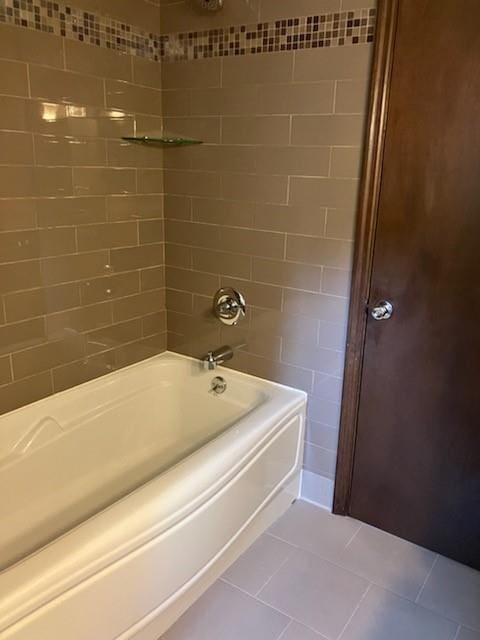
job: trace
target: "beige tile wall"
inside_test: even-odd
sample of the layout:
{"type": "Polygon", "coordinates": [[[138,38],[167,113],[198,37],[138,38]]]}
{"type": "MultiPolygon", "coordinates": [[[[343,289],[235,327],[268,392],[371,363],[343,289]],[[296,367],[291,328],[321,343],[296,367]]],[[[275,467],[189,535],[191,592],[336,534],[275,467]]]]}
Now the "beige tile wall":
{"type": "MultiPolygon", "coordinates": [[[[120,137],[148,127],[161,127],[161,65],[28,30],[2,25],[0,31],[0,410],[4,412],[165,349],[166,314],[165,309],[162,151],[125,144],[120,137]]],[[[129,9],[133,21],[133,2],[114,2],[112,7],[129,9]]],[[[150,17],[158,23],[159,8],[149,3],[150,17]]],[[[92,8],[106,3],[91,2],[92,8]]]]}
{"type": "MultiPolygon", "coordinates": [[[[332,479],[335,471],[354,222],[372,45],[356,46],[162,64],[164,124],[170,129],[206,140],[204,146],[181,149],[165,157],[166,272],[169,348],[199,357],[226,342],[237,348],[231,367],[304,389],[310,394],[305,469],[332,479]],[[231,285],[245,293],[249,309],[247,319],[234,328],[224,328],[211,316],[211,300],[217,287],[231,285]]],[[[248,21],[253,14],[267,18],[340,8],[340,0],[307,1],[282,3],[260,0],[251,3],[227,2],[225,12],[213,18],[198,17],[185,2],[162,3],[162,28],[166,31],[227,22],[240,16],[248,21]]],[[[344,6],[352,6],[352,0],[344,0],[344,6]]]]}

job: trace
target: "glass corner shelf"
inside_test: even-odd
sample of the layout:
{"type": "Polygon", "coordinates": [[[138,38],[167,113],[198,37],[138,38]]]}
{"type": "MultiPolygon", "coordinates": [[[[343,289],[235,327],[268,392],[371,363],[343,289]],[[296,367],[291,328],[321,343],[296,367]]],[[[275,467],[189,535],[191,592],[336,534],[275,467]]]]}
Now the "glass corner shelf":
{"type": "Polygon", "coordinates": [[[202,144],[204,141],[176,136],[152,136],[145,135],[141,136],[124,136],[122,139],[129,142],[161,147],[177,147],[202,144]]]}

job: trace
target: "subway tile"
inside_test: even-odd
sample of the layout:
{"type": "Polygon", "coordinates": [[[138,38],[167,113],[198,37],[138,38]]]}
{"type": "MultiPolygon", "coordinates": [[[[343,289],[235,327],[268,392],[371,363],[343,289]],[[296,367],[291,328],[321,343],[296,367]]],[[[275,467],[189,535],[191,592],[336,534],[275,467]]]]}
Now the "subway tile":
{"type": "Polygon", "coordinates": [[[288,195],[288,176],[283,176],[252,174],[245,174],[225,173],[220,175],[221,183],[221,194],[223,198],[240,201],[253,202],[278,203],[286,203],[288,195]]]}
{"type": "Polygon", "coordinates": [[[354,79],[365,79],[369,76],[373,48],[371,44],[363,44],[365,45],[347,46],[318,49],[300,50],[295,53],[295,59],[294,82],[313,82],[327,80],[354,79]]]}
{"type": "Polygon", "coordinates": [[[101,107],[104,107],[104,101],[103,80],[92,76],[34,65],[30,65],[30,88],[32,97],[40,98],[57,102],[71,104],[75,103],[101,107]]]}
{"type": "Polygon", "coordinates": [[[280,310],[282,302],[282,291],[279,287],[261,283],[240,280],[227,276],[222,276],[221,281],[222,287],[232,287],[241,291],[249,302],[249,305],[257,306],[262,306],[265,308],[280,310]]]}
{"type": "Polygon", "coordinates": [[[167,106],[173,111],[174,105],[177,110],[176,114],[180,115],[227,116],[242,116],[263,113],[260,109],[259,96],[260,87],[254,85],[202,88],[191,90],[187,97],[175,91],[173,96],[168,96],[172,92],[167,92],[167,106]]]}
{"type": "Polygon", "coordinates": [[[118,80],[113,80],[106,78],[105,83],[106,106],[116,108],[137,113],[161,115],[162,113],[161,91],[149,87],[145,87],[118,80]]]}
{"type": "Polygon", "coordinates": [[[258,205],[250,203],[239,202],[208,198],[194,198],[192,201],[192,215],[194,221],[202,222],[212,224],[221,224],[226,226],[243,227],[254,227],[254,214],[257,209],[258,205]]]}
{"type": "Polygon", "coordinates": [[[345,350],[346,342],[346,317],[344,322],[336,323],[323,320],[319,322],[318,343],[319,346],[331,349],[335,349],[342,352],[345,350]]]}
{"type": "Polygon", "coordinates": [[[0,27],[0,58],[26,62],[37,62],[41,60],[43,64],[52,67],[63,67],[63,49],[62,38],[49,34],[38,31],[27,29],[23,29],[13,26],[2,24],[0,27]]]}
{"type": "Polygon", "coordinates": [[[326,229],[325,234],[327,238],[332,238],[352,240],[354,236],[354,232],[356,219],[356,213],[355,208],[342,209],[334,208],[328,208],[327,212],[326,229]]]}
{"type": "MultiPolygon", "coordinates": [[[[216,117],[195,117],[189,116],[185,118],[168,117],[164,118],[165,131],[202,141],[204,143],[212,144],[220,142],[220,135],[221,127],[220,118],[216,117]]],[[[174,153],[179,150],[172,150],[174,153]]]]}
{"type": "Polygon", "coordinates": [[[350,291],[351,275],[349,270],[345,270],[326,268],[323,270],[322,283],[322,292],[333,295],[336,295],[345,297],[349,296],[350,291]]]}
{"type": "Polygon", "coordinates": [[[253,223],[249,225],[257,229],[262,229],[274,231],[308,235],[323,236],[325,229],[326,209],[318,206],[315,202],[307,205],[299,206],[293,206],[265,204],[261,204],[254,210],[254,219],[253,223]]]}
{"type": "Polygon", "coordinates": [[[144,291],[155,289],[164,288],[165,286],[165,266],[161,264],[161,266],[145,269],[140,272],[140,276],[141,290],[144,291]]]}
{"type": "Polygon", "coordinates": [[[21,166],[14,167],[10,166],[0,166],[0,197],[53,196],[59,197],[72,195],[72,181],[71,170],[60,168],[21,166]]]}
{"type": "Polygon", "coordinates": [[[127,271],[157,266],[163,263],[163,243],[143,245],[137,247],[133,247],[113,249],[110,251],[111,261],[111,266],[114,271],[127,271]]]}
{"type": "Polygon", "coordinates": [[[86,350],[89,355],[117,347],[123,344],[132,342],[142,337],[142,320],[139,318],[136,319],[118,323],[87,333],[85,337],[86,345],[86,350]]]}
{"type": "Polygon", "coordinates": [[[158,220],[140,221],[138,224],[139,244],[145,244],[158,243],[164,241],[164,224],[163,220],[159,219],[158,220]]]}
{"type": "Polygon", "coordinates": [[[165,218],[170,219],[191,220],[192,201],[190,197],[184,196],[177,196],[168,194],[164,194],[165,218]]]}
{"type": "Polygon", "coordinates": [[[52,381],[50,372],[46,372],[29,378],[0,387],[0,410],[5,413],[34,402],[50,395],[53,393],[52,381]]]}
{"type": "Polygon", "coordinates": [[[166,269],[166,279],[167,283],[170,288],[192,293],[211,295],[219,288],[220,282],[219,276],[215,275],[167,266],[166,269]]]}
{"type": "Polygon", "coordinates": [[[131,143],[120,139],[118,140],[107,140],[107,149],[108,165],[112,167],[122,168],[123,167],[131,167],[160,168],[164,166],[164,154],[161,148],[131,143]]]}
{"type": "Polygon", "coordinates": [[[290,118],[287,116],[238,116],[234,117],[222,117],[222,143],[231,145],[235,144],[240,145],[246,144],[259,145],[288,145],[290,134],[290,118]]]}
{"type": "Polygon", "coordinates": [[[77,360],[83,356],[85,352],[85,348],[83,340],[73,336],[66,336],[59,340],[53,340],[44,344],[23,351],[12,356],[12,366],[15,379],[21,379],[53,368],[60,365],[77,360]]]}
{"type": "Polygon", "coordinates": [[[69,197],[67,198],[58,198],[38,199],[34,202],[38,213],[38,224],[39,228],[48,227],[75,226],[86,224],[96,223],[105,221],[106,215],[105,199],[101,197],[69,197]]]}
{"type": "Polygon", "coordinates": [[[338,80],[336,84],[335,113],[340,114],[366,114],[368,107],[369,87],[371,86],[367,78],[360,80],[338,80]]]}
{"type": "Polygon", "coordinates": [[[214,226],[195,222],[171,220],[167,220],[165,225],[166,231],[166,242],[180,244],[205,248],[229,250],[222,241],[220,234],[221,228],[214,226]]]}
{"type": "Polygon", "coordinates": [[[84,74],[128,81],[132,79],[131,66],[131,56],[95,46],[80,42],[64,39],[65,55],[65,63],[66,69],[84,74]]]}
{"type": "Polygon", "coordinates": [[[142,319],[142,333],[144,337],[153,336],[163,333],[166,333],[167,325],[167,320],[166,311],[164,310],[157,313],[145,315],[142,319]]]}
{"type": "Polygon", "coordinates": [[[316,372],[314,382],[313,394],[319,397],[335,402],[340,403],[342,396],[342,390],[343,382],[341,378],[337,378],[316,372]]]}
{"type": "Polygon", "coordinates": [[[0,94],[15,96],[28,96],[28,84],[27,65],[20,62],[4,60],[0,60],[0,94]]]}
{"type": "Polygon", "coordinates": [[[328,322],[330,322],[342,325],[346,322],[348,311],[348,303],[344,299],[332,296],[288,289],[284,293],[284,310],[288,313],[304,315],[328,322]]]}
{"type": "Polygon", "coordinates": [[[335,84],[332,80],[321,82],[311,82],[290,84],[262,85],[258,86],[258,107],[257,112],[263,114],[332,114],[334,109],[335,84]]]}
{"type": "Polygon", "coordinates": [[[342,240],[337,240],[322,238],[318,238],[311,236],[288,235],[286,255],[288,260],[299,262],[303,262],[314,265],[321,265],[329,267],[333,267],[347,270],[350,266],[353,246],[351,242],[342,240]]]}
{"type": "Polygon", "coordinates": [[[36,204],[34,199],[0,199],[0,232],[31,229],[36,227],[36,204]]]}
{"type": "Polygon", "coordinates": [[[75,195],[80,196],[92,195],[93,196],[101,195],[124,194],[134,193],[136,188],[135,179],[135,171],[131,169],[97,168],[73,167],[73,185],[75,195]]]}
{"type": "Polygon", "coordinates": [[[36,260],[16,263],[11,263],[0,265],[0,292],[4,293],[37,287],[42,285],[42,274],[40,268],[40,263],[36,260]]]}
{"type": "Polygon", "coordinates": [[[249,256],[226,252],[215,251],[197,248],[192,249],[192,262],[193,268],[203,272],[207,272],[246,279],[250,279],[252,270],[251,259],[249,256]]]}
{"type": "Polygon", "coordinates": [[[253,258],[253,272],[252,277],[254,281],[278,285],[281,286],[306,290],[319,291],[322,277],[322,272],[321,268],[303,264],[299,264],[291,262],[268,260],[261,258],[253,258]]]}
{"type": "Polygon", "coordinates": [[[109,221],[163,218],[163,199],[158,194],[124,195],[117,195],[107,196],[106,203],[107,216],[109,221]]]}
{"type": "Polygon", "coordinates": [[[344,357],[341,352],[316,346],[303,341],[297,340],[286,339],[283,344],[282,359],[285,363],[296,366],[305,367],[313,371],[318,371],[333,376],[338,376],[342,374],[344,357]]]}
{"type": "MultiPolygon", "coordinates": [[[[7,356],[0,358],[0,385],[4,385],[9,383],[12,379],[10,360],[11,359],[7,356]]],[[[3,410],[3,408],[0,403],[0,410],[3,410]]]]}
{"type": "Polygon", "coordinates": [[[33,145],[31,135],[27,133],[15,132],[0,132],[0,164],[15,165],[33,165],[33,145]]]}
{"type": "Polygon", "coordinates": [[[329,172],[330,158],[330,149],[327,147],[300,147],[286,146],[284,147],[258,147],[256,151],[257,156],[256,161],[258,172],[262,174],[271,174],[311,176],[328,176],[329,172]]]}
{"type": "MultiPolygon", "coordinates": [[[[340,416],[340,409],[341,411],[340,403],[315,396],[311,396],[308,403],[307,414],[309,419],[319,422],[327,426],[337,429],[339,428],[340,416]]],[[[343,354],[341,356],[343,359],[343,354]]]]}
{"type": "Polygon", "coordinates": [[[0,353],[7,353],[17,351],[26,347],[37,344],[45,340],[45,325],[43,317],[0,326],[0,353]]]}
{"type": "Polygon", "coordinates": [[[362,156],[360,148],[348,147],[334,147],[332,150],[331,167],[330,174],[332,177],[349,178],[353,178],[358,179],[360,176],[362,156]]]}
{"type": "Polygon", "coordinates": [[[158,89],[162,89],[161,65],[158,62],[149,60],[139,57],[132,57],[131,61],[133,69],[133,82],[136,84],[143,85],[158,89]]]}
{"type": "Polygon", "coordinates": [[[166,170],[164,173],[164,188],[166,192],[172,195],[197,196],[206,197],[215,197],[219,195],[220,191],[220,177],[218,173],[199,171],[178,171],[166,170]]]}
{"type": "Polygon", "coordinates": [[[364,125],[364,116],[356,115],[298,115],[293,117],[292,122],[292,144],[297,145],[330,146],[341,146],[346,145],[355,146],[359,146],[363,143],[364,125]]]}
{"type": "MultiPolygon", "coordinates": [[[[211,111],[208,106],[204,106],[202,101],[200,98],[198,105],[194,108],[192,103],[194,99],[191,95],[189,89],[179,89],[167,90],[163,86],[162,95],[162,102],[163,112],[165,116],[185,116],[190,114],[195,115],[217,115],[216,111],[211,111]]],[[[199,90],[199,94],[203,94],[203,90],[199,90]]],[[[209,93],[208,89],[204,92],[209,93]]],[[[193,92],[194,96],[197,92],[193,92]]]]}
{"type": "Polygon", "coordinates": [[[273,84],[291,82],[293,74],[293,63],[294,57],[293,52],[280,52],[276,53],[269,53],[252,57],[248,56],[230,57],[223,59],[223,65],[222,86],[233,86],[257,84],[273,84]]]}
{"type": "Polygon", "coordinates": [[[81,226],[77,230],[78,251],[92,251],[98,249],[106,249],[136,245],[138,238],[136,222],[119,222],[115,223],[96,224],[81,226]]]}
{"type": "Polygon", "coordinates": [[[75,232],[73,229],[65,228],[51,229],[21,231],[0,233],[0,262],[12,262],[41,257],[46,257],[71,253],[76,251],[75,232]]]}
{"type": "Polygon", "coordinates": [[[252,330],[294,340],[303,340],[307,342],[316,343],[318,328],[316,319],[298,315],[290,314],[278,310],[253,307],[249,304],[251,311],[251,324],[252,330]]]}
{"type": "Polygon", "coordinates": [[[208,87],[216,87],[220,86],[221,78],[221,70],[222,60],[218,59],[210,59],[206,60],[184,61],[173,64],[166,63],[162,64],[162,90],[198,88],[204,89],[208,87]]]}
{"type": "Polygon", "coordinates": [[[284,252],[284,234],[260,231],[225,227],[220,229],[220,245],[224,251],[228,251],[234,253],[239,253],[268,258],[283,258],[284,252]]]}
{"type": "Polygon", "coordinates": [[[95,252],[69,255],[43,259],[42,262],[42,275],[45,285],[51,285],[91,278],[92,277],[105,275],[109,267],[108,251],[97,251],[95,252]]]}
{"type": "Polygon", "coordinates": [[[333,478],[335,474],[337,451],[328,450],[310,443],[305,443],[304,462],[304,468],[308,471],[319,474],[319,475],[333,478]]]}
{"type": "Polygon", "coordinates": [[[323,424],[310,419],[308,418],[306,428],[306,441],[318,446],[331,451],[337,451],[339,433],[338,429],[323,424]]]}
{"type": "Polygon", "coordinates": [[[179,291],[171,289],[166,289],[166,306],[169,311],[177,312],[187,314],[191,314],[193,311],[193,294],[183,291],[179,291]]]}
{"type": "Polygon", "coordinates": [[[106,165],[106,146],[104,140],[91,138],[65,137],[39,135],[34,136],[36,164],[42,165],[57,166],[85,165],[90,166],[102,166],[106,165]]]}
{"type": "Polygon", "coordinates": [[[291,366],[286,364],[239,351],[236,354],[234,359],[228,366],[231,368],[262,378],[300,389],[308,393],[311,389],[312,379],[312,372],[304,368],[291,366]]]}
{"type": "Polygon", "coordinates": [[[117,322],[159,311],[164,309],[165,303],[164,291],[153,290],[116,300],[113,304],[113,316],[114,322],[117,322]]]}
{"type": "Polygon", "coordinates": [[[192,269],[192,249],[189,247],[178,245],[167,242],[165,245],[165,264],[172,267],[177,267],[187,269],[192,269]]]}
{"type": "Polygon", "coordinates": [[[139,279],[138,272],[129,272],[116,275],[111,275],[92,279],[82,282],[80,286],[81,301],[83,305],[88,305],[130,295],[139,292],[139,279]]]}
{"type": "Polygon", "coordinates": [[[289,203],[295,205],[307,206],[314,202],[323,207],[355,208],[357,203],[359,184],[357,180],[340,178],[292,177],[290,183],[289,203]]]}
{"type": "Polygon", "coordinates": [[[154,194],[152,193],[161,194],[164,190],[164,172],[160,169],[139,169],[137,172],[137,190],[139,194],[154,194]]]}
{"type": "Polygon", "coordinates": [[[50,339],[68,338],[74,341],[76,340],[83,344],[83,338],[80,334],[87,331],[110,325],[112,322],[112,308],[110,302],[96,304],[62,312],[46,316],[47,333],[50,339]]]}

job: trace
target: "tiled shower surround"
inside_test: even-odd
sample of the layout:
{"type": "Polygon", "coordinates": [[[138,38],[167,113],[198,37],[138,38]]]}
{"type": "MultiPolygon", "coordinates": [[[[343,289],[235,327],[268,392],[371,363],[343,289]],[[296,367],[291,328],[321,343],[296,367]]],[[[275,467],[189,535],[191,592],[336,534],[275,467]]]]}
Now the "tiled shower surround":
{"type": "Polygon", "coordinates": [[[100,30],[89,34],[60,23],[66,5],[40,0],[5,0],[12,11],[0,26],[0,287],[3,305],[0,309],[0,410],[6,411],[160,351],[167,347],[199,357],[226,342],[237,348],[232,367],[307,390],[310,396],[305,468],[306,497],[329,503],[336,456],[352,244],[374,16],[371,0],[226,0],[224,12],[206,17],[196,13],[188,2],[133,2],[129,0],[85,0],[69,10],[100,30]],[[233,285],[245,294],[249,307],[246,320],[234,328],[222,328],[210,315],[212,295],[220,285],[233,285]],[[122,142],[122,135],[162,130],[201,139],[203,146],[159,150],[122,142]],[[263,37],[247,36],[256,27],[263,37]]]}

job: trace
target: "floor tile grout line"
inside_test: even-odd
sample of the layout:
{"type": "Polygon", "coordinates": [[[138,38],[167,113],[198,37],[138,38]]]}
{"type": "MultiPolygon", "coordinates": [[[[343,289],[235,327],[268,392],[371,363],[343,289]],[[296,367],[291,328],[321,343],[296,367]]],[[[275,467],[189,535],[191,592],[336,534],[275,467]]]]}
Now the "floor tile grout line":
{"type": "Polygon", "coordinates": [[[359,533],[364,526],[362,523],[360,523],[358,528],[347,543],[344,548],[345,551],[350,545],[359,533]]]}
{"type": "Polygon", "coordinates": [[[454,640],[458,640],[462,626],[460,623],[457,628],[456,634],[455,635],[453,639],[454,640]]]}
{"type": "Polygon", "coordinates": [[[359,609],[362,603],[373,586],[372,583],[369,583],[364,593],[357,604],[348,620],[347,621],[344,626],[337,638],[337,640],[341,640],[341,639],[350,623],[359,609]]]}
{"type": "Polygon", "coordinates": [[[419,604],[420,603],[420,599],[422,595],[428,581],[431,576],[434,569],[439,559],[439,554],[436,554],[433,561],[432,565],[429,570],[422,585],[416,598],[415,599],[415,604],[419,604]]]}
{"type": "Polygon", "coordinates": [[[277,612],[283,616],[292,620],[291,616],[283,611],[272,605],[272,604],[262,600],[243,589],[233,584],[222,577],[221,576],[218,580],[225,583],[232,588],[242,593],[249,598],[270,609],[277,612]]]}
{"type": "Polygon", "coordinates": [[[290,621],[278,637],[277,640],[282,640],[282,638],[284,638],[286,633],[293,623],[293,619],[290,619],[290,621]]]}
{"type": "Polygon", "coordinates": [[[262,586],[261,588],[257,590],[254,597],[256,597],[260,594],[262,590],[266,588],[271,581],[279,572],[285,565],[288,561],[295,550],[295,548],[293,548],[287,555],[286,557],[281,564],[274,572],[266,581],[262,586]]]}

